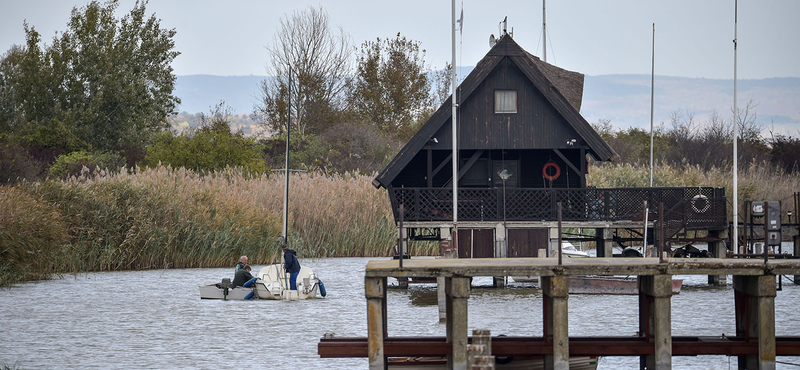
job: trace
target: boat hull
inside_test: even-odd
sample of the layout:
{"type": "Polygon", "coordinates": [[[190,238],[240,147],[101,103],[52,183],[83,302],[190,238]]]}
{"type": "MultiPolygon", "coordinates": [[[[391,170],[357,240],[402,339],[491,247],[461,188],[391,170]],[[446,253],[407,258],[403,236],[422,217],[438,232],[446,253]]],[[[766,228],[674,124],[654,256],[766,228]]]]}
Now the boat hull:
{"type": "MultiPolygon", "coordinates": [[[[636,278],[607,276],[570,276],[569,289],[569,294],[596,294],[619,295],[635,295],[639,293],[638,283],[636,278]]],[[[679,294],[681,289],[683,280],[679,279],[672,279],[672,294],[679,294]]]]}
{"type": "Polygon", "coordinates": [[[248,288],[242,287],[237,287],[233,289],[224,289],[219,283],[199,285],[200,299],[243,300],[252,292],[251,300],[288,300],[311,299],[317,298],[320,288],[320,281],[309,267],[303,266],[298,274],[296,291],[289,289],[289,275],[283,273],[283,266],[279,264],[271,264],[261,269],[253,286],[248,288]]]}

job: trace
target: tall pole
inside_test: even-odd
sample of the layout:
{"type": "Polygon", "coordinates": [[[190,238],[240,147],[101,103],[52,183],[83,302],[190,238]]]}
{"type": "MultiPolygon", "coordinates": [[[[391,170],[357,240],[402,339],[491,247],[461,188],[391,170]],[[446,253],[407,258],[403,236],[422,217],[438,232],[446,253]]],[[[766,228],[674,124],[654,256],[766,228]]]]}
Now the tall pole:
{"type": "Polygon", "coordinates": [[[291,66],[289,66],[288,81],[288,107],[286,137],[285,160],[285,186],[284,193],[283,216],[283,221],[282,236],[285,244],[288,245],[288,209],[289,187],[289,173],[290,175],[289,166],[290,133],[291,119],[291,66]]]}
{"type": "Polygon", "coordinates": [[[654,90],[654,65],[655,33],[655,23],[653,23],[652,48],[651,71],[651,109],[650,132],[651,136],[650,145],[650,187],[654,186],[653,185],[653,170],[654,164],[653,160],[654,152],[654,90]]]}
{"type": "Polygon", "coordinates": [[[734,253],[738,253],[738,152],[737,147],[739,126],[738,128],[737,94],[737,55],[738,37],[737,33],[738,27],[738,0],[735,3],[735,17],[734,38],[733,42],[734,46],[734,69],[733,118],[733,225],[733,249],[734,253]]]}
{"type": "Polygon", "coordinates": [[[546,63],[547,61],[547,55],[546,48],[547,50],[546,43],[547,45],[546,26],[546,0],[543,0],[543,59],[546,63]]]}
{"type": "Polygon", "coordinates": [[[453,235],[452,239],[456,249],[457,247],[458,205],[458,158],[457,143],[458,139],[457,134],[457,105],[456,92],[457,88],[456,73],[456,19],[455,0],[452,0],[452,59],[451,80],[452,96],[451,94],[452,116],[451,120],[452,128],[452,171],[453,201],[453,235]]]}

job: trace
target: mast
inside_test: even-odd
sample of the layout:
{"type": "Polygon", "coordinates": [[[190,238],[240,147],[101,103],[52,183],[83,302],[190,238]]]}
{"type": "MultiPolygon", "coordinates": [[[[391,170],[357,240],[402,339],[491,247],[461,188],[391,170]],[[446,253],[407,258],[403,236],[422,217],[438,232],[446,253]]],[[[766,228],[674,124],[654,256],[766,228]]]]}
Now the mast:
{"type": "Polygon", "coordinates": [[[452,239],[455,247],[457,248],[458,206],[458,166],[457,135],[457,122],[456,77],[456,21],[455,0],[452,0],[452,59],[451,80],[452,96],[451,94],[452,116],[451,120],[452,130],[452,177],[453,195],[453,234],[452,239]]]}
{"type": "Polygon", "coordinates": [[[288,114],[286,134],[285,164],[284,173],[285,171],[285,186],[284,193],[283,216],[282,236],[285,244],[288,245],[288,209],[289,187],[289,159],[290,137],[291,115],[291,66],[289,66],[288,81],[288,114]]]}
{"type": "Polygon", "coordinates": [[[546,26],[546,0],[543,0],[543,58],[544,62],[547,62],[547,55],[546,48],[547,50],[546,43],[547,45],[546,26]]]}
{"type": "Polygon", "coordinates": [[[651,136],[650,145],[650,186],[652,189],[653,183],[653,172],[654,140],[654,123],[653,125],[654,117],[654,65],[655,33],[655,23],[653,23],[652,48],[651,71],[651,109],[650,132],[651,136]]]}
{"type": "Polygon", "coordinates": [[[733,116],[734,114],[733,123],[733,194],[733,221],[734,225],[733,230],[733,243],[734,253],[738,253],[738,154],[737,150],[738,134],[739,129],[738,124],[737,97],[737,55],[738,37],[737,33],[738,25],[738,0],[735,3],[734,39],[733,41],[734,49],[734,73],[733,116]]]}

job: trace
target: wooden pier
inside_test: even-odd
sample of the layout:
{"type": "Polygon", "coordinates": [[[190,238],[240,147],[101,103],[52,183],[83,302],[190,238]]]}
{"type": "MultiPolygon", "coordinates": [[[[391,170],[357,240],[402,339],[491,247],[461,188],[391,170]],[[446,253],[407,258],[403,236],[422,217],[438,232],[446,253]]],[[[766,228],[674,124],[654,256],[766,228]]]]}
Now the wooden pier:
{"type": "Polygon", "coordinates": [[[467,369],[468,319],[468,302],[470,294],[470,278],[480,276],[540,276],[544,298],[543,311],[544,331],[541,337],[492,337],[493,354],[505,356],[543,356],[546,369],[569,370],[569,357],[579,355],[604,356],[640,356],[641,369],[672,369],[672,356],[726,355],[739,356],[739,369],[775,369],[777,356],[800,356],[800,337],[775,337],[775,317],[776,275],[800,275],[800,259],[754,259],[678,258],[661,261],[657,258],[604,258],[566,259],[560,264],[556,258],[507,258],[502,259],[440,259],[406,260],[400,268],[397,260],[373,260],[367,264],[365,276],[365,292],[367,303],[368,336],[364,338],[330,338],[320,340],[318,350],[321,357],[368,357],[370,369],[386,369],[388,357],[411,356],[447,356],[449,369],[467,369]],[[629,275],[638,277],[639,293],[639,337],[568,337],[568,295],[569,277],[577,275],[629,275]],[[673,337],[671,333],[672,275],[733,275],[736,335],[724,337],[673,337]],[[444,282],[446,298],[446,337],[394,338],[387,335],[387,277],[435,277],[444,282]],[[571,349],[570,342],[582,344],[571,349]]]}

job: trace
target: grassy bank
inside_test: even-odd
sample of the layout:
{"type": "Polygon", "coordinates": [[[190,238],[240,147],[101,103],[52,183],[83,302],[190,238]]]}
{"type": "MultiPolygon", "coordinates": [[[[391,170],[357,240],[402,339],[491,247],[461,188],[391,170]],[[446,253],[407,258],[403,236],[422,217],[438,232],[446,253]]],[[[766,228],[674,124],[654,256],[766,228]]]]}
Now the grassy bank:
{"type": "MultiPolygon", "coordinates": [[[[41,278],[52,273],[139,269],[230,266],[241,254],[249,255],[253,264],[266,264],[274,258],[281,229],[284,181],[281,175],[251,176],[241,171],[227,170],[204,175],[183,169],[160,167],[113,174],[101,173],[67,180],[20,184],[14,187],[0,187],[0,285],[41,278]]],[[[302,258],[350,256],[389,256],[397,240],[386,190],[376,190],[371,184],[372,176],[356,175],[335,176],[308,173],[292,175],[290,189],[290,242],[302,258]]],[[[740,200],[770,199],[782,200],[786,208],[791,206],[792,193],[800,189],[800,176],[772,170],[769,166],[752,164],[739,173],[740,200]]],[[[703,171],[698,167],[659,166],[654,171],[654,186],[724,186],[729,197],[732,193],[730,170],[703,171]]],[[[587,183],[600,187],[645,187],[650,180],[647,166],[602,164],[591,168],[587,183]]],[[[412,255],[437,254],[438,246],[434,243],[411,243],[412,255]]]]}
{"type": "MultiPolygon", "coordinates": [[[[253,264],[269,263],[274,257],[278,247],[277,238],[281,232],[284,178],[278,175],[253,177],[236,170],[221,171],[202,176],[191,171],[161,167],[118,174],[100,173],[94,176],[0,188],[0,235],[3,241],[2,285],[8,285],[16,281],[40,278],[39,273],[224,266],[232,265],[241,254],[249,255],[253,264]]],[[[327,176],[312,174],[292,174],[290,190],[290,245],[303,257],[370,256],[388,256],[396,241],[396,234],[386,193],[372,188],[370,176],[327,176]]],[[[430,254],[434,250],[425,245],[416,247],[415,254],[430,254]]]]}

